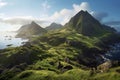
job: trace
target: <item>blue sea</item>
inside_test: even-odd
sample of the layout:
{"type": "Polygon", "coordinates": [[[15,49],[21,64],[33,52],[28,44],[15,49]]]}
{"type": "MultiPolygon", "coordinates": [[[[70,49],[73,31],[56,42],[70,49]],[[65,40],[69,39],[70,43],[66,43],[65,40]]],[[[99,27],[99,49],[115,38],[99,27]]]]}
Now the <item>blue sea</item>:
{"type": "Polygon", "coordinates": [[[14,47],[21,46],[23,42],[27,42],[28,40],[29,39],[16,38],[15,39],[15,35],[18,33],[14,32],[9,32],[5,31],[7,32],[0,32],[0,49],[4,49],[8,47],[14,47]]]}

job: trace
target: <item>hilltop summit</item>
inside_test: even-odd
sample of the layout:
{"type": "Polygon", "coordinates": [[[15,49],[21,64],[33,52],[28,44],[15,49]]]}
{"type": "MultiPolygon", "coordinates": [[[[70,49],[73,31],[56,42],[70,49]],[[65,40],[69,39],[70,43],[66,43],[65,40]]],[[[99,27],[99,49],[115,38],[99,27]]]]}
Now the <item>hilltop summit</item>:
{"type": "Polygon", "coordinates": [[[80,12],[79,12],[73,17],[71,19],[65,26],[76,30],[78,33],[88,36],[94,36],[102,34],[105,32],[114,32],[115,30],[110,27],[106,26],[103,25],[90,14],[86,11],[81,10],[80,12]]]}
{"type": "Polygon", "coordinates": [[[42,34],[47,32],[47,31],[36,23],[37,22],[32,21],[30,24],[24,25],[18,30],[17,38],[18,37],[28,37],[29,36],[42,34]]]}

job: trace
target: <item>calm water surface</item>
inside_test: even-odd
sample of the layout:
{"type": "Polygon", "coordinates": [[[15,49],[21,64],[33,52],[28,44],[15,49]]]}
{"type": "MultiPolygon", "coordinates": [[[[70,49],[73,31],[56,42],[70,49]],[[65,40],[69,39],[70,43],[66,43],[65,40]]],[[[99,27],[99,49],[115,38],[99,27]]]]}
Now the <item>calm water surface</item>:
{"type": "Polygon", "coordinates": [[[18,33],[14,32],[0,32],[0,49],[3,49],[9,47],[14,47],[21,46],[23,42],[27,42],[29,40],[20,38],[15,38],[15,35],[18,33]]]}

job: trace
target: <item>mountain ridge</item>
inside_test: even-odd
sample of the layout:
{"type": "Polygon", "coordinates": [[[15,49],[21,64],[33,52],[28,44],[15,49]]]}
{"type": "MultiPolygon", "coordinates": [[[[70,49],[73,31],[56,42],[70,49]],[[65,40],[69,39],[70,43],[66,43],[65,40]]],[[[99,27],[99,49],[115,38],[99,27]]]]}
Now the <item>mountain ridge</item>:
{"type": "MultiPolygon", "coordinates": [[[[104,78],[107,80],[115,80],[113,79],[119,80],[120,78],[120,67],[118,67],[119,64],[120,66],[120,63],[115,62],[115,64],[110,64],[111,65],[115,67],[114,65],[118,65],[117,66],[114,70],[110,69],[109,65],[110,61],[109,62],[108,61],[106,66],[104,66],[105,62],[102,56],[110,49],[109,44],[113,44],[116,40],[120,40],[120,37],[116,39],[116,36],[115,31],[108,26],[103,26],[97,21],[87,12],[80,12],[74,16],[66,25],[62,29],[48,32],[41,36],[41,35],[36,36],[32,38],[30,38],[30,41],[19,47],[11,48],[7,48],[3,50],[0,50],[0,76],[0,80],[34,80],[32,79],[39,80],[89,80],[101,80],[104,78]],[[84,32],[85,33],[81,32],[82,28],[87,28],[89,27],[91,28],[89,34],[86,32],[90,30],[83,30],[84,32]],[[86,15],[90,17],[86,19],[86,15]],[[96,30],[100,31],[96,33],[96,30]],[[106,42],[110,43],[108,44],[104,43],[106,42]],[[94,24],[94,21],[96,25],[92,25],[94,24]],[[98,27],[95,30],[94,28],[98,27]],[[83,19],[84,17],[85,15],[85,19],[83,19]],[[96,34],[98,35],[100,36],[96,36],[96,34]],[[91,33],[92,32],[93,32],[95,33],[91,33]]],[[[27,26],[32,25],[32,27],[36,25],[37,24],[33,22],[33,23],[26,25],[22,28],[22,32],[27,26]]]]}
{"type": "Polygon", "coordinates": [[[36,23],[36,22],[33,21],[29,24],[23,25],[17,32],[19,33],[15,36],[18,37],[29,37],[33,35],[39,35],[43,34],[47,32],[47,30],[46,30],[36,23]]]}
{"type": "Polygon", "coordinates": [[[115,30],[109,27],[108,28],[107,26],[108,30],[104,28],[104,26],[97,20],[86,11],[81,10],[81,11],[76,14],[76,15],[71,18],[69,22],[65,24],[65,27],[68,27],[76,30],[77,32],[86,36],[95,36],[105,32],[114,32],[115,30]],[[112,31],[109,30],[110,28],[111,30],[112,31]]]}
{"type": "Polygon", "coordinates": [[[54,30],[62,28],[63,26],[60,24],[54,22],[52,23],[44,29],[48,30],[54,30]]]}

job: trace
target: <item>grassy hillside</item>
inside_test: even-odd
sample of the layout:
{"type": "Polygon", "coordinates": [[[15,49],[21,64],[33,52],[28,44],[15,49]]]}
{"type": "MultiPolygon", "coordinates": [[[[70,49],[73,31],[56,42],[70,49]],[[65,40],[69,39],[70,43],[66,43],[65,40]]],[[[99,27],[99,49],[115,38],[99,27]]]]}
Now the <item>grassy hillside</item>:
{"type": "Polygon", "coordinates": [[[33,21],[29,24],[23,25],[17,32],[19,33],[15,36],[18,37],[26,38],[27,36],[27,38],[37,35],[41,35],[47,32],[47,30],[46,30],[39,25],[33,21]]]}
{"type": "MultiPolygon", "coordinates": [[[[102,59],[99,55],[103,50],[104,43],[102,40],[102,36],[101,38],[84,36],[85,35],[80,34],[73,30],[65,31],[67,30],[63,29],[58,32],[48,33],[43,35],[44,36],[37,37],[32,39],[24,45],[20,47],[12,48],[8,48],[0,51],[1,56],[0,57],[0,61],[1,67],[0,65],[1,72],[0,79],[9,80],[9,79],[14,80],[28,80],[32,79],[37,80],[69,80],[77,80],[81,79],[85,80],[91,78],[90,75],[90,67],[94,67],[97,66],[102,59]],[[96,58],[99,58],[99,60],[96,60],[96,58]]],[[[92,78],[100,77],[97,75],[101,75],[104,76],[102,74],[96,74],[96,76],[92,78]]],[[[105,36],[104,34],[103,38],[105,36]]],[[[112,74],[111,72],[110,76],[112,74]]],[[[105,75],[106,76],[110,74],[105,75]]]]}
{"type": "MultiPolygon", "coordinates": [[[[81,29],[82,31],[81,27],[84,27],[84,28],[89,30],[88,26],[86,26],[87,23],[83,22],[85,20],[80,21],[79,19],[82,19],[81,17],[75,17],[71,19],[69,27],[68,26],[68,25],[59,30],[51,31],[44,34],[40,36],[40,35],[33,37],[30,38],[29,42],[20,47],[16,47],[14,48],[10,47],[2,50],[0,50],[0,80],[104,80],[102,79],[108,80],[112,80],[116,79],[117,80],[120,78],[119,72],[119,67],[117,68],[113,68],[102,73],[97,69],[95,70],[102,62],[103,64],[103,59],[100,55],[104,54],[105,50],[109,48],[108,45],[109,44],[119,40],[119,38],[114,31],[114,30],[106,26],[105,25],[103,29],[99,22],[93,19],[91,15],[85,12],[85,14],[88,14],[88,18],[90,21],[88,20],[91,26],[92,30],[93,33],[91,34],[91,30],[90,33],[91,36],[89,36],[79,32],[81,29]],[[78,24],[81,23],[85,24],[81,26],[80,25],[76,26],[76,20],[77,20],[78,24]],[[99,27],[101,31],[96,32],[99,27]],[[96,25],[91,25],[95,22],[96,25]],[[78,19],[75,18],[80,18],[78,19]],[[100,26],[95,26],[98,25],[100,26]]],[[[80,14],[76,14],[78,15],[80,16],[80,14]]],[[[85,19],[86,22],[86,17],[85,19]]]]}
{"type": "Polygon", "coordinates": [[[101,73],[91,74],[91,71],[90,70],[84,71],[86,70],[77,69],[73,69],[65,72],[61,74],[58,74],[52,71],[44,70],[39,70],[41,71],[37,70],[27,70],[19,74],[10,80],[32,80],[30,79],[37,80],[118,80],[120,79],[120,75],[118,71],[119,69],[120,71],[120,67],[116,67],[118,68],[114,68],[109,71],[110,72],[101,73]]]}
{"type": "Polygon", "coordinates": [[[114,34],[115,31],[116,30],[108,26],[103,25],[91,15],[86,11],[82,11],[78,12],[75,16],[73,16],[70,20],[65,26],[65,27],[74,29],[75,30],[79,33],[87,36],[94,36],[98,37],[106,33],[107,33],[111,32],[109,33],[113,32],[114,34]]]}
{"type": "Polygon", "coordinates": [[[49,30],[55,30],[59,29],[63,27],[61,24],[53,23],[52,23],[44,29],[49,30]]]}

